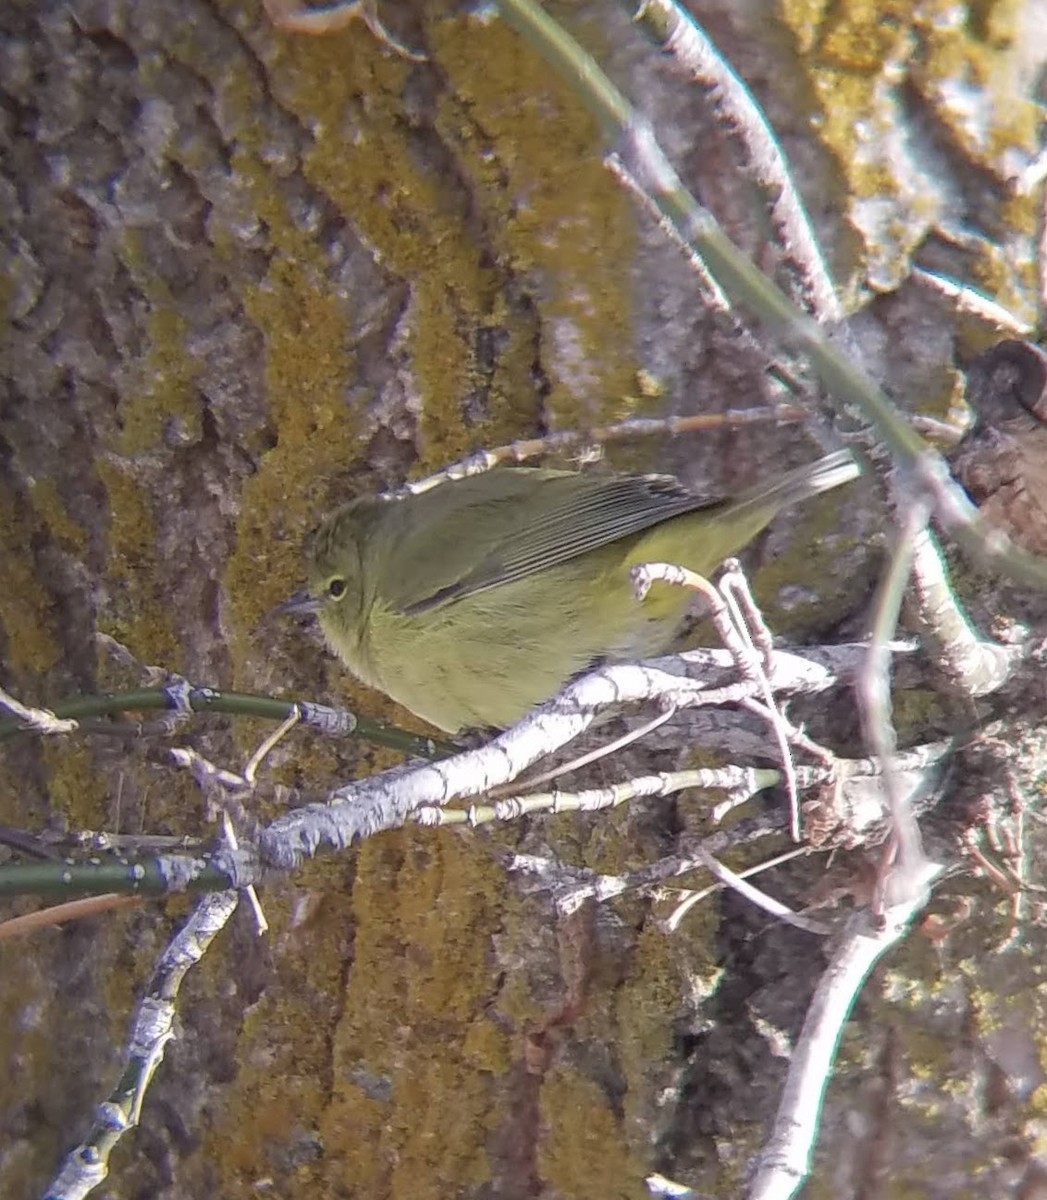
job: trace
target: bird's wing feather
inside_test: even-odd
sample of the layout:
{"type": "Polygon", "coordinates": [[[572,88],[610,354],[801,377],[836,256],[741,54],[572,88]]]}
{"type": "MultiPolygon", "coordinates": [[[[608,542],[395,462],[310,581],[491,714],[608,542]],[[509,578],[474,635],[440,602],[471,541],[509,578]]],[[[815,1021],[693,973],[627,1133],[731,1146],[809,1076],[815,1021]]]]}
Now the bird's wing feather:
{"type": "Polygon", "coordinates": [[[419,497],[410,497],[399,503],[425,507],[422,520],[417,509],[403,525],[404,534],[391,545],[383,578],[397,581],[384,599],[401,613],[416,614],[553,567],[618,539],[645,530],[669,518],[706,506],[710,503],[684,489],[674,478],[661,476],[587,476],[563,472],[506,468],[485,477],[443,485],[419,497]],[[429,549],[428,543],[433,528],[444,531],[440,546],[429,549]],[[448,547],[445,531],[457,521],[459,537],[448,547]],[[397,570],[400,561],[411,570],[397,570]]]}

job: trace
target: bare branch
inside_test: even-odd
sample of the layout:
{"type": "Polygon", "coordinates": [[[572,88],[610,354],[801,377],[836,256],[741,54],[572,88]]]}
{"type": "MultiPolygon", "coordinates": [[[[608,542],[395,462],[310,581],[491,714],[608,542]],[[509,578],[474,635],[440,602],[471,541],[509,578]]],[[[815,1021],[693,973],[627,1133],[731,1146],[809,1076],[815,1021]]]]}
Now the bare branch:
{"type": "Polygon", "coordinates": [[[236,909],[239,893],[232,891],[212,894],[202,899],[184,926],[161,955],[133,1021],[125,1055],[126,1064],[116,1088],[98,1108],[93,1126],[87,1137],[67,1157],[45,1194],[46,1200],[80,1200],[107,1179],[110,1154],[123,1135],[138,1124],[145,1094],[164,1054],[167,1042],[175,1035],[176,1000],[187,970],[196,965],[236,909]]]}
{"type": "Polygon", "coordinates": [[[56,717],[54,713],[48,710],[25,706],[0,688],[0,709],[5,710],[22,723],[22,727],[43,734],[53,734],[69,732],[77,728],[79,723],[74,720],[63,720],[56,717]]]}
{"type": "Polygon", "coordinates": [[[886,908],[882,923],[875,924],[867,911],[857,912],[848,925],[809,1005],[802,1032],[794,1051],[772,1135],[760,1157],[759,1169],[747,1193],[748,1200],[790,1200],[808,1176],[825,1092],[843,1027],[865,980],[882,955],[903,938],[923,903],[930,885],[941,869],[928,863],[910,898],[886,908]]]}

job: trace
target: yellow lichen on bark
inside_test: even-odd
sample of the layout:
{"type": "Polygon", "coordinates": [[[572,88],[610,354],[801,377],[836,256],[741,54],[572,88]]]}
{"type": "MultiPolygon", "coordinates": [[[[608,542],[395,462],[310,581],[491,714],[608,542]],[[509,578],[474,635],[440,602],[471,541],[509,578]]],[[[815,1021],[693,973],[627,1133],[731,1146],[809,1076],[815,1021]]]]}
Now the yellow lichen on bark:
{"type": "Polygon", "coordinates": [[[108,494],[108,551],[106,573],[111,583],[108,619],[99,622],[102,629],[127,646],[142,662],[162,665],[177,671],[181,656],[167,607],[169,596],[160,567],[156,518],[149,496],[123,467],[105,457],[96,461],[96,471],[108,494]]]}
{"type": "Polygon", "coordinates": [[[345,1187],[374,1196],[440,1198],[487,1178],[486,1137],[497,1116],[491,1080],[506,1068],[505,1036],[486,1014],[496,979],[489,957],[492,936],[499,924],[502,881],[497,869],[457,836],[403,832],[363,844],[351,865],[312,865],[297,882],[293,895],[266,902],[282,950],[273,963],[282,978],[253,1008],[241,1030],[236,1056],[241,1072],[226,1115],[213,1128],[213,1160],[222,1164],[222,1196],[251,1196],[267,1153],[285,1155],[293,1142],[312,1136],[324,1153],[302,1163],[295,1182],[315,1198],[343,1195],[345,1187]]]}
{"type": "Polygon", "coordinates": [[[86,550],[88,540],[86,530],[80,522],[67,508],[62,498],[55,480],[47,478],[33,478],[28,481],[27,490],[31,504],[50,534],[62,548],[80,555],[86,550]]]}
{"type": "MultiPolygon", "coordinates": [[[[351,30],[343,35],[311,42],[284,40],[273,74],[281,99],[314,130],[314,143],[303,164],[307,177],[326,194],[373,250],[384,269],[405,282],[409,303],[402,352],[404,364],[420,394],[418,454],[421,467],[437,466],[485,440],[465,431],[460,405],[474,374],[476,332],[499,305],[495,274],[482,262],[481,248],[469,236],[461,200],[442,173],[417,158],[402,89],[406,68],[403,62],[383,56],[351,30]]],[[[498,426],[496,415],[485,423],[498,426]]]]}
{"type": "Polygon", "coordinates": [[[0,486],[0,593],[5,597],[0,619],[4,640],[5,663],[15,673],[39,673],[49,670],[59,658],[59,648],[52,613],[52,600],[38,579],[30,545],[32,524],[24,507],[7,488],[0,486]]]}
{"type": "Polygon", "coordinates": [[[168,284],[149,263],[141,244],[140,231],[128,228],[122,235],[123,262],[149,303],[149,310],[145,319],[146,349],[140,360],[128,366],[135,376],[134,388],[122,399],[119,416],[121,428],[112,448],[119,454],[130,457],[158,449],[166,433],[179,443],[195,442],[200,437],[201,401],[194,385],[202,364],[192,356],[188,343],[190,324],[180,311],[168,284]]]}
{"type": "Polygon", "coordinates": [[[606,1093],[593,1082],[574,1072],[555,1070],[542,1083],[541,1106],[544,1135],[539,1148],[539,1173],[555,1195],[565,1200],[590,1200],[597,1196],[642,1195],[646,1189],[645,1180],[649,1171],[646,1156],[634,1155],[621,1135],[618,1118],[606,1093]]]}
{"type": "Polygon", "coordinates": [[[348,977],[341,1016],[332,1038],[333,1070],[337,1083],[332,1105],[324,1120],[325,1139],[338,1149],[328,1178],[333,1191],[338,1180],[352,1179],[359,1187],[384,1174],[389,1197],[438,1197],[485,1180],[489,1174],[486,1152],[487,1134],[497,1118],[491,1081],[506,1068],[505,1034],[492,1024],[487,1010],[498,984],[490,942],[500,923],[504,880],[496,866],[455,834],[405,832],[362,847],[351,899],[355,927],[353,967],[348,977]]]}
{"type": "Polygon", "coordinates": [[[552,389],[545,403],[554,427],[578,427],[621,413],[621,396],[632,390],[638,367],[632,335],[633,315],[629,291],[630,266],[637,249],[635,202],[612,180],[603,164],[604,146],[593,121],[576,93],[544,65],[538,55],[500,21],[485,25],[463,18],[435,25],[433,33],[452,86],[445,101],[444,114],[464,114],[475,134],[460,149],[490,209],[489,224],[501,232],[501,252],[535,297],[541,339],[541,362],[552,389]]]}
{"type": "MultiPolygon", "coordinates": [[[[1032,31],[1023,29],[1024,9],[1014,2],[961,6],[949,0],[922,0],[918,4],[848,0],[833,5],[805,0],[778,0],[778,16],[794,40],[799,64],[819,101],[811,125],[835,161],[854,226],[864,241],[867,277],[875,289],[891,289],[905,276],[911,255],[935,227],[948,223],[960,200],[954,192],[972,185],[962,177],[973,167],[994,177],[1002,195],[1038,146],[1041,112],[1033,97],[1035,63],[1023,47],[1032,31]]],[[[982,282],[997,297],[1021,310],[1028,307],[1021,294],[1031,277],[1006,281],[1002,291],[993,275],[1002,262],[986,237],[974,260],[987,259],[982,282]]],[[[1031,196],[1014,196],[1008,206],[1007,225],[1028,235],[1037,218],[1031,196]]]]}

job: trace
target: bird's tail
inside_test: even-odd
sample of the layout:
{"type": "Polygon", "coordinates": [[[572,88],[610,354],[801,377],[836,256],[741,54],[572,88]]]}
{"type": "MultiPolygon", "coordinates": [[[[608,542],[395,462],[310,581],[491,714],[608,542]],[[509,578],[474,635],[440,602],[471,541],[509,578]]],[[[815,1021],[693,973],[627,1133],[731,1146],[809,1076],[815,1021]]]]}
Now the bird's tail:
{"type": "Polygon", "coordinates": [[[860,475],[861,469],[849,450],[842,449],[833,452],[814,462],[806,464],[770,482],[763,482],[735,497],[731,503],[731,509],[740,516],[744,511],[774,513],[851,481],[860,475]]]}

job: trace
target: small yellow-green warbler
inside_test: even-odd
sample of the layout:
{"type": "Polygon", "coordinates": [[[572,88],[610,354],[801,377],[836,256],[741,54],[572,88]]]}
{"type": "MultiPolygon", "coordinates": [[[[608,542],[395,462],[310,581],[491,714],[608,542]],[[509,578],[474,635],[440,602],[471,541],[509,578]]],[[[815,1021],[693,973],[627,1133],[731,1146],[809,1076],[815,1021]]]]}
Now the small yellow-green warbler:
{"type": "Polygon", "coordinates": [[[782,508],[854,479],[859,469],[847,451],[839,451],[731,499],[708,502],[667,476],[596,475],[541,469],[503,468],[393,499],[365,496],[352,500],[328,517],[316,532],[308,556],[309,588],[283,606],[291,612],[315,612],[331,647],[356,676],[443,730],[510,725],[532,706],[554,694],[571,677],[598,662],[638,659],[667,651],[679,629],[689,601],[687,590],[657,581],[641,601],[630,578],[630,567],[665,560],[706,576],[760,532],[782,508]]]}

